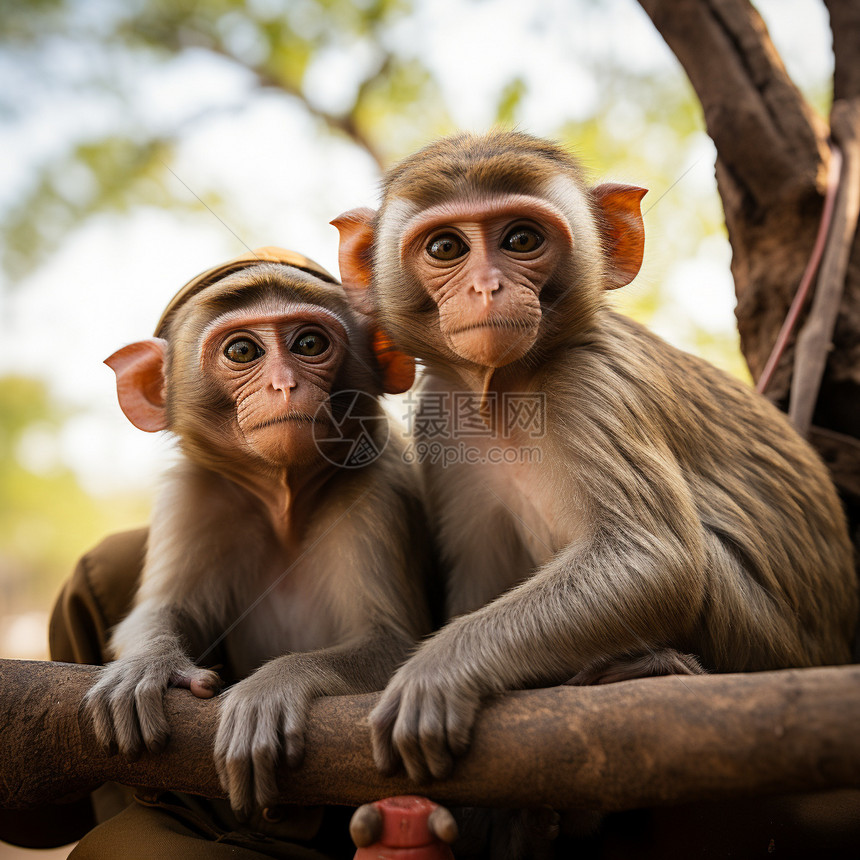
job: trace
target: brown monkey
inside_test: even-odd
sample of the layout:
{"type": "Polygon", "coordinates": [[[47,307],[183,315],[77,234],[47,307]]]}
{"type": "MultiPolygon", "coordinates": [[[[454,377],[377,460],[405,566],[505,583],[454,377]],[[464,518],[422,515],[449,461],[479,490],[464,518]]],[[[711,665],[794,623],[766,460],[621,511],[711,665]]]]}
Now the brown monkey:
{"type": "Polygon", "coordinates": [[[389,429],[376,395],[410,385],[409,362],[389,351],[380,370],[365,321],[351,310],[342,287],[323,270],[298,255],[276,249],[263,249],[206,272],[181,291],[160,321],[156,338],[125,346],[106,361],[116,372],[120,406],[133,424],[146,431],[170,430],[177,436],[183,458],[167,475],[154,509],[142,579],[132,612],[113,631],[111,646],[114,658],[87,696],[98,739],[129,756],[162,748],[169,738],[162,697],[168,685],[187,687],[198,697],[214,696],[221,684],[215,672],[197,665],[216,643],[223,643],[230,677],[241,680],[222,695],[214,761],[234,809],[242,816],[277,799],[276,771],[280,760],[295,766],[302,757],[305,713],[314,696],[380,690],[413,641],[430,628],[421,584],[428,550],[418,485],[389,429]]]}
{"type": "Polygon", "coordinates": [[[575,674],[584,682],[642,674],[642,655],[673,670],[697,669],[681,651],[696,654],[709,671],[756,670],[846,662],[857,615],[856,585],[843,512],[823,464],[770,403],[701,360],[681,352],[607,307],[605,291],[628,284],[640,269],[644,245],[640,188],[616,185],[587,186],[578,163],[560,148],[524,134],[499,132],[483,136],[462,135],[436,142],[394,167],[386,177],[380,211],[355,210],[334,222],[341,232],[341,273],[347,288],[372,278],[370,294],[382,327],[396,346],[426,363],[416,422],[419,443],[432,441],[447,467],[427,465],[428,493],[447,573],[448,624],[425,643],[393,677],[371,717],[376,761],[387,772],[403,762],[412,778],[444,777],[467,746],[481,698],[499,691],[561,682],[575,674]],[[452,417],[455,398],[472,395],[496,438],[469,441],[478,456],[457,456],[465,434],[452,417]],[[522,397],[539,398],[544,409],[540,433],[511,421],[510,404],[522,397]],[[440,403],[447,404],[447,422],[440,426],[440,403]]]}

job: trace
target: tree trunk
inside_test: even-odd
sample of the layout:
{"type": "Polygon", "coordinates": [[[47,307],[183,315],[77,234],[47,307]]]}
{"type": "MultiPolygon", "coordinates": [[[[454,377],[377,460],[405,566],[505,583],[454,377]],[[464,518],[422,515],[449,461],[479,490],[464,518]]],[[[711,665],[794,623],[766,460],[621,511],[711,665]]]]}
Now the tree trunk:
{"type": "MultiPolygon", "coordinates": [[[[747,0],[639,0],[641,4],[686,71],[702,103],[706,127],[717,148],[716,174],[733,254],[732,267],[737,299],[736,313],[742,350],[755,380],[760,377],[813,249],[823,207],[832,138],[846,156],[839,195],[855,196],[857,140],[860,135],[860,11],[856,4],[826,0],[834,35],[835,77],[831,127],[812,110],[789,78],[758,13],[747,0]]],[[[828,251],[844,260],[835,299],[824,297],[836,321],[832,333],[817,322],[822,352],[826,359],[808,438],[827,462],[848,511],[855,546],[860,547],[860,238],[850,217],[851,200],[847,201],[847,217],[834,222],[828,251]]],[[[778,364],[767,395],[785,410],[809,359],[795,370],[796,333],[778,364]]],[[[813,329],[808,302],[798,324],[801,333],[806,322],[813,329]]]]}

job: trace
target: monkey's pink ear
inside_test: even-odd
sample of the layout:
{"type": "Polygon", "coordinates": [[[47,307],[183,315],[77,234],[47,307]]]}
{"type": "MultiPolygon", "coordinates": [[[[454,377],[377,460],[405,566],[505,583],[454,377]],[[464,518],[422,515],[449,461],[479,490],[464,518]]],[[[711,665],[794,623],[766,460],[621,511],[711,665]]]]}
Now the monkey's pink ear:
{"type": "Polygon", "coordinates": [[[382,330],[377,328],[373,333],[372,346],[374,354],[383,374],[383,391],[388,394],[399,394],[408,391],[414,382],[415,374],[415,359],[396,349],[390,339],[382,330]]]}
{"type": "MultiPolygon", "coordinates": [[[[372,277],[372,264],[375,211],[364,207],[346,212],[330,222],[340,233],[339,256],[339,266],[341,279],[354,307],[373,319],[374,311],[368,292],[372,277]]],[[[396,349],[388,336],[378,327],[372,333],[372,347],[383,376],[383,389],[385,393],[396,394],[406,392],[415,380],[415,360],[396,349]]]]}
{"type": "Polygon", "coordinates": [[[339,266],[342,283],[358,309],[367,313],[370,309],[367,293],[372,277],[372,249],[374,233],[373,224],[376,212],[363,206],[346,212],[329,222],[338,229],[340,235],[339,250],[339,266]]]}
{"type": "Polygon", "coordinates": [[[592,194],[602,213],[599,225],[609,263],[607,289],[615,289],[630,283],[639,272],[643,260],[645,234],[640,202],[648,190],[640,187],[608,183],[592,188],[592,194]]]}
{"type": "Polygon", "coordinates": [[[126,417],[139,429],[150,432],[166,429],[167,425],[164,392],[164,360],[167,342],[160,338],[153,338],[130,344],[115,352],[103,362],[115,371],[119,404],[126,417]]]}

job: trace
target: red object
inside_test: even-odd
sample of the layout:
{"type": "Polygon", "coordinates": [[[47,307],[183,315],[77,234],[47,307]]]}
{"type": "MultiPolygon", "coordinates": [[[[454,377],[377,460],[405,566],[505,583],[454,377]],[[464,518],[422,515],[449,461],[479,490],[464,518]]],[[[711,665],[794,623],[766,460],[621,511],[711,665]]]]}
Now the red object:
{"type": "Polygon", "coordinates": [[[354,860],[453,860],[454,855],[449,847],[430,832],[428,822],[429,815],[437,808],[437,804],[424,797],[413,795],[404,795],[376,801],[373,805],[381,812],[383,825],[380,841],[369,846],[357,849],[354,860]]]}

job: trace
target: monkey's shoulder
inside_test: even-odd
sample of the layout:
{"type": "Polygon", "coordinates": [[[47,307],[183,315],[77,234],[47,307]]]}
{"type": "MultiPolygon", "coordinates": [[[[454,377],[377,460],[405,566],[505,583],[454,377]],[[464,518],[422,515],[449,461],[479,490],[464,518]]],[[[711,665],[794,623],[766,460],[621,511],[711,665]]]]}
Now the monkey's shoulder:
{"type": "Polygon", "coordinates": [[[700,358],[680,350],[631,319],[612,313],[590,342],[568,349],[545,374],[540,388],[546,392],[547,427],[562,428],[559,441],[597,463],[607,448],[622,451],[629,460],[642,463],[659,450],[685,473],[719,486],[727,470],[742,477],[738,486],[757,488],[755,492],[771,498],[787,485],[798,489],[813,508],[838,516],[838,501],[825,466],[811,446],[797,434],[785,415],[743,381],[733,377],[700,358]]]}
{"type": "Polygon", "coordinates": [[[755,428],[765,428],[770,440],[778,438],[793,445],[802,442],[784,414],[746,382],[731,375],[702,358],[674,346],[638,322],[626,316],[610,312],[607,323],[590,343],[570,350],[560,363],[565,385],[590,389],[602,407],[610,406],[635,412],[638,420],[656,421],[661,430],[672,426],[705,429],[712,428],[722,435],[755,432],[755,428]]]}

